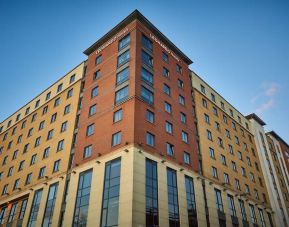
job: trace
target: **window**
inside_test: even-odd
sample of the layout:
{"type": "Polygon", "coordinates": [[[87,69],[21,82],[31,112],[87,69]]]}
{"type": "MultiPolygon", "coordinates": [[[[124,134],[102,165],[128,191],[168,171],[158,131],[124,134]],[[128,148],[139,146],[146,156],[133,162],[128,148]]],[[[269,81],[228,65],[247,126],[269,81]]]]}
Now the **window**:
{"type": "Polygon", "coordinates": [[[151,40],[147,37],[144,35],[142,35],[142,46],[151,51],[153,51],[153,44],[151,40]]]}
{"type": "Polygon", "coordinates": [[[0,217],[0,223],[1,225],[4,224],[6,215],[7,207],[3,207],[1,208],[0,217]]]}
{"type": "Polygon", "coordinates": [[[205,122],[209,124],[210,123],[209,116],[206,114],[204,114],[204,116],[205,122]]]}
{"type": "Polygon", "coordinates": [[[261,222],[262,226],[262,227],[266,227],[266,224],[263,212],[263,210],[259,208],[258,210],[259,212],[261,222]]]}
{"type": "Polygon", "coordinates": [[[185,176],[186,197],[187,203],[187,208],[189,224],[189,227],[197,227],[198,225],[197,217],[196,204],[195,198],[194,183],[192,178],[187,176],[185,176]]]}
{"type": "Polygon", "coordinates": [[[90,105],[89,112],[89,116],[91,116],[95,114],[96,114],[96,105],[92,105],[91,107],[90,105]]]}
{"type": "Polygon", "coordinates": [[[219,156],[221,157],[221,162],[223,165],[227,165],[226,162],[226,157],[223,155],[219,156]]]}
{"type": "Polygon", "coordinates": [[[53,128],[52,130],[48,131],[47,140],[48,140],[52,139],[54,131],[53,128]]]}
{"type": "Polygon", "coordinates": [[[223,115],[223,121],[226,125],[228,123],[227,118],[227,116],[225,115],[223,115]]]}
{"type": "Polygon", "coordinates": [[[35,108],[37,108],[40,104],[40,100],[37,100],[35,104],[35,108]]]}
{"type": "Polygon", "coordinates": [[[229,211],[231,216],[236,217],[237,215],[236,216],[236,211],[234,203],[234,199],[233,196],[229,195],[227,195],[228,201],[229,211]]]}
{"type": "Polygon", "coordinates": [[[188,143],[188,133],[187,133],[183,131],[182,132],[182,141],[186,143],[188,143]]]}
{"type": "Polygon", "coordinates": [[[71,88],[71,89],[67,91],[67,99],[73,96],[73,88],[71,88]]]}
{"type": "Polygon", "coordinates": [[[239,144],[239,139],[236,135],[235,137],[235,142],[238,146],[239,144]]]}
{"type": "Polygon", "coordinates": [[[163,76],[167,77],[168,78],[170,74],[168,69],[164,67],[163,68],[163,76]]]}
{"type": "Polygon", "coordinates": [[[76,75],[74,74],[70,76],[70,84],[74,82],[75,80],[76,75]]]}
{"type": "Polygon", "coordinates": [[[127,51],[126,51],[120,55],[118,56],[117,61],[117,66],[119,67],[128,62],[130,57],[130,53],[128,49],[127,51]]]}
{"type": "MultiPolygon", "coordinates": [[[[2,195],[6,195],[8,193],[8,184],[6,184],[3,186],[2,195]]],[[[3,208],[1,212],[3,211],[3,208]]],[[[3,219],[2,219],[2,222],[3,222],[3,219]]],[[[3,216],[2,218],[4,218],[3,216]]],[[[4,215],[3,215],[4,216],[4,215]]],[[[1,220],[1,219],[0,220],[1,220]]]]}
{"type": "Polygon", "coordinates": [[[67,121],[66,121],[62,123],[60,132],[62,132],[66,131],[67,127],[67,121]]]}
{"type": "Polygon", "coordinates": [[[99,91],[99,87],[98,86],[93,88],[92,87],[91,94],[91,98],[96,97],[98,95],[99,91]]]}
{"type": "Polygon", "coordinates": [[[170,96],[170,87],[166,84],[164,84],[163,87],[163,92],[170,96]]]}
{"type": "Polygon", "coordinates": [[[27,204],[27,201],[29,200],[25,199],[23,200],[22,201],[21,208],[20,208],[18,220],[23,220],[27,204]]]}
{"type": "Polygon", "coordinates": [[[228,144],[228,146],[230,154],[234,154],[233,147],[232,145],[228,144]]]}
{"type": "Polygon", "coordinates": [[[141,88],[141,95],[142,99],[148,103],[149,104],[153,104],[154,100],[154,96],[153,92],[149,90],[143,86],[141,88]]]}
{"type": "Polygon", "coordinates": [[[60,167],[60,160],[56,160],[54,163],[53,169],[53,173],[58,172],[60,167]]]}
{"type": "Polygon", "coordinates": [[[155,136],[152,134],[148,132],[146,134],[146,144],[151,146],[155,146],[155,136]]]}
{"type": "Polygon", "coordinates": [[[120,85],[121,84],[129,79],[129,67],[126,67],[126,68],[116,74],[116,85],[120,85]]]}
{"type": "Polygon", "coordinates": [[[230,115],[232,117],[234,117],[233,112],[233,110],[231,109],[229,109],[230,115]]]}
{"type": "Polygon", "coordinates": [[[147,158],[146,159],[146,190],[145,194],[146,198],[146,226],[150,227],[157,226],[159,225],[158,204],[158,185],[157,166],[157,162],[151,160],[147,158]]]}
{"type": "Polygon", "coordinates": [[[41,121],[39,125],[39,129],[38,127],[39,131],[43,129],[44,127],[45,121],[41,121]]]}
{"type": "Polygon", "coordinates": [[[32,155],[30,163],[30,165],[34,165],[36,162],[36,160],[37,154],[33,154],[35,155],[32,155]]]}
{"type": "Polygon", "coordinates": [[[25,144],[23,151],[23,153],[26,153],[27,152],[29,147],[29,143],[27,144],[25,144]]]}
{"type": "Polygon", "coordinates": [[[249,207],[251,219],[252,223],[257,224],[257,221],[255,213],[254,206],[251,204],[249,204],[249,207]]]}
{"type": "Polygon", "coordinates": [[[38,113],[34,113],[32,116],[31,122],[34,122],[36,120],[37,114],[38,113]]]}
{"type": "Polygon", "coordinates": [[[216,107],[213,107],[213,114],[216,116],[218,116],[218,111],[216,107]]]}
{"type": "Polygon", "coordinates": [[[128,98],[128,86],[127,86],[123,88],[117,91],[116,90],[115,97],[115,104],[117,104],[123,101],[128,98]]]}
{"type": "Polygon", "coordinates": [[[177,82],[177,84],[179,88],[183,88],[184,86],[184,84],[182,80],[178,79],[177,82]]]}
{"type": "Polygon", "coordinates": [[[221,107],[224,111],[225,110],[225,106],[223,102],[221,100],[220,105],[221,103],[221,107]]]}
{"type": "Polygon", "coordinates": [[[250,194],[250,190],[248,185],[246,183],[245,186],[245,192],[246,194],[250,194]]]}
{"type": "Polygon", "coordinates": [[[45,172],[46,168],[45,166],[40,168],[38,178],[40,179],[44,177],[45,176],[45,172]]]}
{"type": "Polygon", "coordinates": [[[167,181],[168,201],[168,205],[169,211],[168,209],[169,215],[169,227],[173,227],[181,225],[180,224],[179,212],[178,195],[177,178],[176,171],[170,168],[167,168],[167,181]]]}
{"type": "Polygon", "coordinates": [[[237,153],[239,160],[244,160],[242,158],[242,154],[239,150],[237,153]]]}
{"type": "Polygon", "coordinates": [[[146,69],[142,67],[141,72],[141,78],[142,80],[150,85],[153,85],[153,74],[146,69]]]}
{"type": "Polygon", "coordinates": [[[255,187],[254,190],[254,194],[256,199],[259,200],[259,196],[258,191],[255,187]]]}
{"type": "Polygon", "coordinates": [[[118,47],[119,51],[123,49],[130,44],[130,34],[127,35],[120,40],[119,41],[118,47]]]}
{"type": "Polygon", "coordinates": [[[242,176],[246,177],[246,171],[244,167],[241,167],[241,170],[242,176]]]}
{"type": "Polygon", "coordinates": [[[12,133],[13,136],[16,132],[17,128],[18,127],[14,127],[12,133]]]}
{"type": "Polygon", "coordinates": [[[59,97],[55,99],[54,103],[54,107],[57,107],[60,103],[60,97],[59,97]]]}
{"type": "Polygon", "coordinates": [[[185,98],[183,96],[179,95],[179,104],[183,105],[184,107],[185,103],[185,98]]]}
{"type": "Polygon", "coordinates": [[[99,79],[101,75],[101,71],[99,70],[97,70],[93,75],[93,80],[95,80],[99,79]]]}
{"type": "Polygon", "coordinates": [[[84,149],[83,156],[84,159],[90,157],[92,153],[92,145],[88,145],[90,146],[86,146],[84,149]]]}
{"type": "Polygon", "coordinates": [[[214,178],[218,178],[218,175],[217,168],[216,168],[212,166],[212,175],[214,178]]]}
{"type": "Polygon", "coordinates": [[[186,124],[187,119],[186,121],[186,115],[184,113],[180,112],[180,119],[182,123],[186,124]]]}
{"type": "Polygon", "coordinates": [[[172,144],[168,143],[166,143],[166,151],[169,156],[173,156],[174,154],[174,146],[172,144]]]}
{"type": "Polygon", "coordinates": [[[8,223],[9,223],[13,224],[10,222],[13,222],[16,212],[18,204],[16,201],[14,204],[13,202],[11,209],[10,208],[10,213],[8,217],[8,223]]]}
{"type": "Polygon", "coordinates": [[[172,134],[173,132],[173,126],[170,122],[166,121],[165,124],[165,129],[167,133],[172,134]]]}
{"type": "Polygon", "coordinates": [[[13,190],[15,190],[19,188],[20,179],[18,179],[20,178],[16,179],[14,183],[13,190]]]}
{"type": "Polygon", "coordinates": [[[209,153],[211,158],[215,159],[215,154],[214,149],[210,147],[209,149],[209,153]]]}
{"type": "Polygon", "coordinates": [[[220,147],[223,148],[223,140],[222,139],[218,137],[218,138],[217,142],[220,147]]]}
{"type": "Polygon", "coordinates": [[[177,64],[176,67],[176,72],[178,73],[182,73],[182,67],[181,66],[177,64]]]}
{"type": "Polygon", "coordinates": [[[77,196],[74,211],[72,227],[82,226],[86,226],[87,222],[87,218],[88,212],[90,193],[91,185],[92,173],[92,169],[89,170],[81,173],[80,172],[79,179],[77,192],[77,196]]]}
{"type": "Polygon", "coordinates": [[[48,147],[44,149],[43,155],[43,159],[48,158],[50,150],[50,147],[48,147]]]}
{"type": "Polygon", "coordinates": [[[122,109],[118,109],[120,110],[115,111],[113,115],[113,121],[114,123],[119,121],[122,120],[122,113],[123,113],[122,109]]]}
{"type": "Polygon", "coordinates": [[[240,183],[239,179],[235,179],[235,187],[237,190],[241,190],[240,185],[240,183]]]}
{"type": "Polygon", "coordinates": [[[215,96],[212,92],[211,95],[211,99],[214,103],[216,101],[215,98],[215,96]]]}
{"type": "Polygon", "coordinates": [[[9,150],[11,148],[13,140],[12,142],[11,140],[8,144],[7,150],[9,150]]]}
{"type": "Polygon", "coordinates": [[[168,54],[167,54],[164,52],[162,52],[162,57],[163,61],[167,62],[168,64],[169,60],[168,54]]]}
{"type": "Polygon", "coordinates": [[[202,98],[202,103],[203,107],[207,108],[207,100],[203,99],[202,98]]]}
{"type": "Polygon", "coordinates": [[[215,122],[215,127],[217,131],[220,131],[220,124],[217,122],[215,122]]]}
{"type": "Polygon", "coordinates": [[[52,225],[52,221],[54,208],[56,200],[57,191],[58,187],[58,183],[54,183],[56,184],[52,184],[49,188],[48,196],[47,198],[45,210],[43,220],[42,226],[44,227],[48,227],[52,225]]]}
{"type": "MultiPolygon", "coordinates": [[[[18,171],[20,171],[24,169],[24,166],[25,160],[21,160],[23,161],[20,161],[18,169],[18,171]]],[[[1,179],[1,178],[0,177],[0,179],[1,179]]]]}
{"type": "Polygon", "coordinates": [[[92,136],[90,135],[94,134],[94,128],[95,130],[94,124],[92,124],[88,126],[87,125],[86,136],[92,136]]]}
{"type": "Polygon", "coordinates": [[[55,122],[57,117],[57,113],[54,113],[51,117],[51,123],[55,122]]]}
{"type": "Polygon", "coordinates": [[[65,105],[64,111],[64,115],[69,113],[70,111],[70,104],[66,106],[65,105]]]}
{"type": "Polygon", "coordinates": [[[121,139],[122,135],[120,130],[119,132],[113,134],[112,137],[112,146],[115,146],[120,144],[121,143],[121,139]]]}
{"type": "Polygon", "coordinates": [[[27,121],[25,119],[22,123],[21,129],[24,129],[26,126],[27,121]]]}
{"type": "Polygon", "coordinates": [[[226,173],[224,173],[224,183],[226,184],[230,184],[229,177],[230,176],[226,173]]]}
{"type": "Polygon", "coordinates": [[[247,163],[249,166],[253,166],[251,164],[251,161],[249,157],[246,157],[247,161],[247,163]]]}
{"type": "Polygon", "coordinates": [[[25,111],[25,115],[28,115],[30,111],[30,107],[27,107],[25,111]]]}
{"type": "Polygon", "coordinates": [[[189,165],[190,163],[190,154],[188,152],[184,152],[183,158],[184,162],[184,163],[189,165]]]}
{"type": "Polygon", "coordinates": [[[102,55],[100,55],[96,57],[95,62],[96,65],[100,64],[102,61],[102,55]]]}
{"type": "Polygon", "coordinates": [[[103,191],[102,211],[101,214],[101,227],[114,226],[118,226],[119,201],[120,180],[121,164],[121,159],[119,158],[114,160],[113,160],[106,163],[105,168],[105,177],[103,191]]]}
{"type": "Polygon", "coordinates": [[[225,136],[230,139],[231,138],[230,135],[230,131],[226,129],[225,132],[225,136]]]}
{"type": "Polygon", "coordinates": [[[8,172],[7,177],[11,176],[13,173],[14,167],[13,166],[9,168],[8,172]]]}
{"type": "Polygon", "coordinates": [[[60,140],[58,143],[57,148],[57,152],[63,150],[64,146],[64,140],[60,140]]]}
{"type": "Polygon", "coordinates": [[[206,94],[205,88],[201,83],[200,87],[201,85],[201,92],[204,94],[206,94]]]}
{"type": "Polygon", "coordinates": [[[152,68],[153,68],[153,57],[151,56],[146,52],[142,50],[142,62],[146,65],[152,68]]]}
{"type": "Polygon", "coordinates": [[[13,153],[12,160],[16,159],[17,158],[18,150],[15,150],[13,153]]]}
{"type": "Polygon", "coordinates": [[[212,141],[212,135],[211,131],[207,129],[207,136],[208,140],[212,141]]]}
{"type": "Polygon", "coordinates": [[[35,192],[33,200],[31,207],[30,215],[29,216],[28,223],[27,227],[31,227],[35,226],[36,223],[39,210],[40,203],[41,201],[42,193],[43,189],[40,189],[36,191],[35,192]]]}
{"type": "Polygon", "coordinates": [[[57,93],[61,91],[62,91],[63,84],[62,83],[58,85],[57,89],[57,93]]]}
{"type": "Polygon", "coordinates": [[[148,110],[146,110],[146,120],[151,123],[154,123],[154,113],[152,111],[148,110]]]}
{"type": "Polygon", "coordinates": [[[236,163],[237,162],[231,161],[232,170],[236,172],[237,172],[237,168],[236,163]]]}
{"type": "Polygon", "coordinates": [[[34,147],[38,147],[39,146],[41,141],[41,137],[37,137],[35,141],[35,143],[34,147]]]}
{"type": "Polygon", "coordinates": [[[224,211],[223,204],[222,200],[221,191],[217,189],[213,189],[215,190],[215,194],[217,209],[221,212],[223,213],[224,211]]]}
{"type": "Polygon", "coordinates": [[[165,102],[165,110],[167,113],[171,113],[172,111],[171,105],[169,103],[165,102]]]}

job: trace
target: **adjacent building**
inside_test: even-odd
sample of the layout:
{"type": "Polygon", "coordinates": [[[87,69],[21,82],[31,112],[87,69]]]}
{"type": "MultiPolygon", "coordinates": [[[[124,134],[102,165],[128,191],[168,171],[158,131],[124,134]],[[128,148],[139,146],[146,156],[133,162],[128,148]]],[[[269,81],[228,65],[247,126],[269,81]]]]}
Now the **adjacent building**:
{"type": "Polygon", "coordinates": [[[269,188],[271,184],[268,175],[269,171],[260,153],[254,122],[251,118],[245,117],[188,67],[193,62],[137,10],[127,17],[85,51],[87,59],[39,95],[0,124],[0,226],[152,226],[263,226],[282,226],[288,216],[288,155],[288,145],[273,132],[263,135],[266,140],[280,145],[271,148],[272,155],[277,152],[277,160],[271,160],[278,180],[277,190],[280,195],[276,200],[269,188]],[[281,217],[282,223],[278,222],[281,217]]]}

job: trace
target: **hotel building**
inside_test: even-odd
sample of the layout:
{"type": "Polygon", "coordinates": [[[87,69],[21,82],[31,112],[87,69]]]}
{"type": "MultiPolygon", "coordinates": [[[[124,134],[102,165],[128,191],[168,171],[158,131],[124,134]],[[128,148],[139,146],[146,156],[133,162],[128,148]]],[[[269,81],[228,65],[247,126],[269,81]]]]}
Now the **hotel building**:
{"type": "Polygon", "coordinates": [[[86,60],[38,96],[0,124],[0,173],[0,225],[7,226],[135,226],[139,227],[174,226],[275,226],[276,215],[270,204],[271,200],[267,189],[250,121],[241,114],[190,69],[191,60],[138,11],[135,11],[83,52],[88,56],[86,60]]]}

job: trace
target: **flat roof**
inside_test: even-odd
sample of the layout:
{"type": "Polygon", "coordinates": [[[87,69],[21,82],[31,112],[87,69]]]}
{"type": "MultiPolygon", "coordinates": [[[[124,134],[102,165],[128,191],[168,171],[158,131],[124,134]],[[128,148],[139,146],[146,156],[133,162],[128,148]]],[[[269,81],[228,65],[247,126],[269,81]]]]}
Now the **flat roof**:
{"type": "Polygon", "coordinates": [[[254,113],[252,113],[246,116],[247,119],[253,119],[257,121],[261,126],[265,126],[266,124],[263,120],[254,113]]]}
{"type": "Polygon", "coordinates": [[[116,34],[126,26],[132,22],[132,21],[137,20],[139,21],[147,27],[156,35],[160,38],[161,38],[165,45],[166,44],[173,51],[178,55],[189,65],[194,62],[189,58],[178,48],[162,33],[145,17],[137,10],[135,10],[130,14],[113,28],[107,33],[99,39],[82,53],[89,55],[99,48],[100,47],[113,36],[116,34]]]}
{"type": "Polygon", "coordinates": [[[288,148],[289,146],[276,132],[272,130],[273,131],[269,131],[269,132],[265,134],[270,134],[271,135],[279,141],[283,142],[288,148]]]}

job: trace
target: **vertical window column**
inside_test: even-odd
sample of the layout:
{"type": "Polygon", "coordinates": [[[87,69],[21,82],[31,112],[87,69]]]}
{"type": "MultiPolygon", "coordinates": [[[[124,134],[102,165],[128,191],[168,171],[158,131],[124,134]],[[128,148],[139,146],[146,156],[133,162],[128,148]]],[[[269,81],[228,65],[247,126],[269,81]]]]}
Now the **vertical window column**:
{"type": "Polygon", "coordinates": [[[43,189],[40,189],[36,191],[35,192],[31,208],[30,215],[28,221],[27,227],[34,227],[36,223],[39,210],[39,208],[41,200],[43,189]]]}
{"type": "Polygon", "coordinates": [[[179,211],[178,198],[177,179],[176,172],[175,170],[168,168],[167,169],[167,178],[168,196],[168,200],[169,220],[169,227],[179,227],[180,225],[179,211]]]}
{"type": "Polygon", "coordinates": [[[49,188],[48,196],[46,204],[45,210],[42,227],[48,227],[52,225],[52,220],[53,214],[56,198],[58,186],[58,183],[52,184],[49,188]]]}
{"type": "Polygon", "coordinates": [[[194,187],[193,179],[191,177],[185,176],[186,197],[187,199],[187,209],[188,213],[189,227],[198,227],[197,215],[196,208],[195,194],[194,187]]]}

